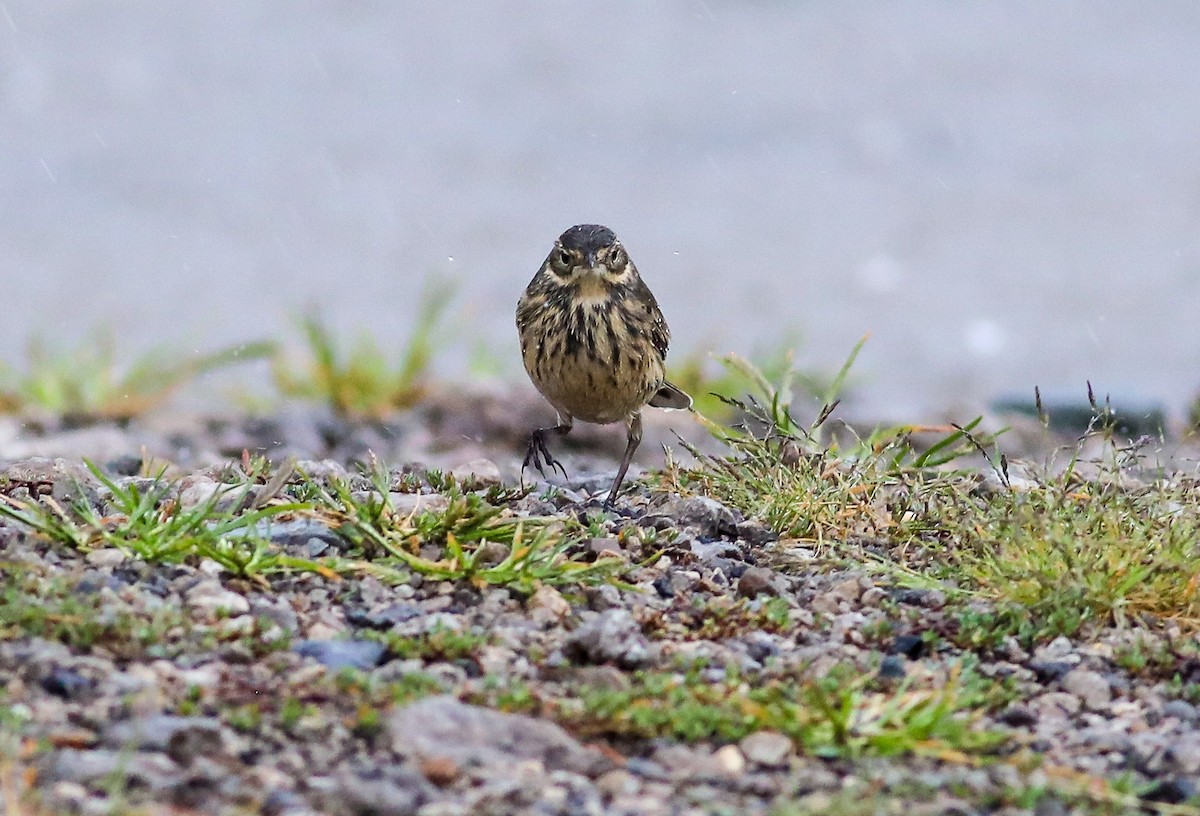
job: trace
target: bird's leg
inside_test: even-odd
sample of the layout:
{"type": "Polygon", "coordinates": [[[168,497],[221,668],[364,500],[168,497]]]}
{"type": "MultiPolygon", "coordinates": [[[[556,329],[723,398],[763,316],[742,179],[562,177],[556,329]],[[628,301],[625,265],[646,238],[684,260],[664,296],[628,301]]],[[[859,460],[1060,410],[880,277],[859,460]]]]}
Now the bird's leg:
{"type": "Polygon", "coordinates": [[[521,471],[522,477],[526,468],[532,464],[544,478],[547,474],[544,467],[550,467],[552,472],[556,467],[561,473],[565,479],[567,475],[565,469],[561,463],[553,457],[546,442],[546,434],[555,433],[562,436],[569,432],[573,426],[573,419],[569,414],[564,418],[560,414],[558,426],[536,429],[531,433],[521,471]]]}
{"type": "Polygon", "coordinates": [[[642,422],[640,412],[636,412],[627,419],[627,445],[617,473],[604,504],[605,509],[612,509],[613,503],[618,493],[632,458],[642,439],[642,422]]]}

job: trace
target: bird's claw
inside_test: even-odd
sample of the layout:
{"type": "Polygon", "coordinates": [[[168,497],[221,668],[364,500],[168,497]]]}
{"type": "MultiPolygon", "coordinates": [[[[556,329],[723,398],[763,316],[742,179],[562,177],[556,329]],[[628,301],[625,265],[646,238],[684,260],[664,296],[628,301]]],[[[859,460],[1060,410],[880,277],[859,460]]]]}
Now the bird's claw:
{"type": "Polygon", "coordinates": [[[550,451],[541,431],[534,431],[530,437],[527,452],[522,464],[522,475],[531,463],[544,478],[548,475],[545,468],[550,467],[552,474],[555,469],[562,473],[563,478],[567,478],[567,474],[562,463],[554,458],[550,451]]]}

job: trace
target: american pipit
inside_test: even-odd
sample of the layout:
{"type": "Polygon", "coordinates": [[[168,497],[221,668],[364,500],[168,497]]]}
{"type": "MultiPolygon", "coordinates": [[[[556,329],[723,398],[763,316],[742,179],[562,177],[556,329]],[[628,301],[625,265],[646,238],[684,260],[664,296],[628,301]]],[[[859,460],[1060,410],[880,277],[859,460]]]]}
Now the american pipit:
{"type": "Polygon", "coordinates": [[[693,400],[684,392],[665,380],[664,363],[670,332],[655,299],[615,234],[605,226],[587,224],[574,226],[563,233],[519,300],[516,317],[524,365],[533,383],[559,414],[557,425],[532,431],[522,471],[532,463],[544,476],[546,466],[566,471],[550,452],[545,438],[550,431],[563,436],[572,429],[574,419],[600,424],[625,421],[628,443],[605,504],[611,507],[642,436],[641,409],[647,405],[675,409],[689,409],[693,400]]]}

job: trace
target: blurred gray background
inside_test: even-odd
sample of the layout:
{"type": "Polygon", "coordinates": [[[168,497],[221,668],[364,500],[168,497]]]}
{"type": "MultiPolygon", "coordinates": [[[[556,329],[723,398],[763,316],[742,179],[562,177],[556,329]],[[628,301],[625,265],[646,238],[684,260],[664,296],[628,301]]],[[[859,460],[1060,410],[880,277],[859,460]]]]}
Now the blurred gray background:
{"type": "Polygon", "coordinates": [[[432,273],[457,278],[453,347],[439,362],[447,378],[465,378],[472,350],[484,346],[503,376],[522,377],[511,318],[515,301],[562,228],[584,221],[605,222],[619,233],[661,302],[674,332],[673,355],[765,352],[798,337],[802,365],[836,368],[861,334],[872,334],[855,370],[862,401],[896,416],[975,403],[1002,392],[1084,387],[1163,400],[1177,412],[1200,384],[1196,369],[1200,284],[1200,4],[1193,2],[858,3],[677,1],[568,3],[260,2],[4,0],[0,19],[0,359],[17,360],[31,334],[74,343],[98,323],[110,326],[130,356],[160,343],[186,350],[291,333],[290,315],[316,304],[341,333],[369,332],[391,344],[407,336],[420,283],[432,273]]]}

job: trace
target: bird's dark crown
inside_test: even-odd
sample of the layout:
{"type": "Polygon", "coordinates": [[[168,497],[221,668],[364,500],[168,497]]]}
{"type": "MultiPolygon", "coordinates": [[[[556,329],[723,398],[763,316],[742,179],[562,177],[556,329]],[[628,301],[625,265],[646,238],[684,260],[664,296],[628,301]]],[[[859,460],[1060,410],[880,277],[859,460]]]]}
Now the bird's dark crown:
{"type": "Polygon", "coordinates": [[[580,251],[584,253],[611,246],[616,243],[617,239],[613,231],[605,226],[593,224],[583,224],[574,226],[564,232],[559,238],[559,242],[564,249],[580,251]]]}

